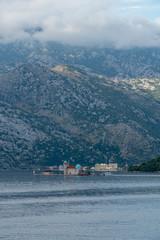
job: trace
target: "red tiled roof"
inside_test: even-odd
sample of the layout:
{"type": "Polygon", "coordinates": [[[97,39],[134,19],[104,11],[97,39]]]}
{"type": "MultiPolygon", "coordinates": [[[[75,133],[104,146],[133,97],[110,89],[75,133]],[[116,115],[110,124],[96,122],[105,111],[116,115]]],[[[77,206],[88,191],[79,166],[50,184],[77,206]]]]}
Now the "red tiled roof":
{"type": "Polygon", "coordinates": [[[75,169],[75,166],[69,166],[66,168],[75,169]]]}

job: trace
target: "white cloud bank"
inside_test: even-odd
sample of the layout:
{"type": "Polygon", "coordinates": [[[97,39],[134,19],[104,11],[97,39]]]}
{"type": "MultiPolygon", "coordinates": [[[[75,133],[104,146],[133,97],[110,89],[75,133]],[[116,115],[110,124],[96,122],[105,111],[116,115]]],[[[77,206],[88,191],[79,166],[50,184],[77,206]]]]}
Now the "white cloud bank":
{"type": "Polygon", "coordinates": [[[103,0],[0,0],[0,42],[5,43],[13,41],[31,38],[46,41],[51,40],[69,44],[94,46],[92,45],[105,46],[113,46],[117,48],[128,48],[137,46],[141,47],[160,46],[160,20],[158,19],[152,20],[139,14],[136,14],[136,10],[138,8],[138,2],[142,2],[142,0],[130,1],[137,4],[135,5],[130,5],[129,8],[135,9],[135,14],[130,15],[119,15],[117,10],[123,8],[117,3],[129,1],[103,0]]]}

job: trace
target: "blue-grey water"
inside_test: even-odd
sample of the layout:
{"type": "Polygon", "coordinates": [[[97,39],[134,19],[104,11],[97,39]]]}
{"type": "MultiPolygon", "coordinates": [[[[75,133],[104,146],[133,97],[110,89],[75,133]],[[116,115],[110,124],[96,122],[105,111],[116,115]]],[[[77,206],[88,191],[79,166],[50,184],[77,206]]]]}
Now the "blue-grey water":
{"type": "Polygon", "coordinates": [[[110,240],[160,240],[160,174],[138,174],[124,173],[105,176],[72,177],[54,176],[32,176],[32,172],[0,172],[0,239],[29,240],[49,240],[53,239],[60,240],[97,240],[101,239],[110,240]]]}

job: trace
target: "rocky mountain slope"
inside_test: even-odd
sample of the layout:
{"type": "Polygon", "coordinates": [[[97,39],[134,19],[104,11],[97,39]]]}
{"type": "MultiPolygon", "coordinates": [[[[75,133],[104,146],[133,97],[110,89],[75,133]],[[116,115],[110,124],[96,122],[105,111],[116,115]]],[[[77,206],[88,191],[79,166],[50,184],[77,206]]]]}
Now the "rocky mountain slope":
{"type": "Polygon", "coordinates": [[[29,168],[35,165],[51,165],[60,164],[65,160],[70,160],[71,163],[79,163],[85,165],[90,165],[100,162],[117,162],[121,165],[127,163],[131,164],[146,161],[158,155],[160,151],[160,102],[150,94],[149,95],[139,90],[135,90],[124,82],[92,73],[84,68],[67,65],[62,65],[51,68],[43,67],[40,65],[28,63],[20,66],[7,73],[0,74],[0,132],[1,136],[0,169],[13,168],[29,168]]]}
{"type": "Polygon", "coordinates": [[[9,44],[0,44],[0,72],[5,72],[17,67],[18,66],[27,62],[32,63],[37,63],[43,66],[51,67],[55,66],[59,64],[70,64],[75,65],[82,66],[89,69],[93,72],[105,75],[109,77],[117,77],[121,79],[140,78],[160,78],[160,48],[146,48],[124,49],[116,49],[96,48],[79,47],[59,44],[54,42],[41,43],[36,41],[25,42],[16,42],[9,44]]]}

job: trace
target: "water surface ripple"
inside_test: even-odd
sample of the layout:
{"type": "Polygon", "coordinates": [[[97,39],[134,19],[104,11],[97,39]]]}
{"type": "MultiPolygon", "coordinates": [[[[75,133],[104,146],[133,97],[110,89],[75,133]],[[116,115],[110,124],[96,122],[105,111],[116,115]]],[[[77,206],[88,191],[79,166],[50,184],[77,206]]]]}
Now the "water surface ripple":
{"type": "Polygon", "coordinates": [[[160,208],[160,174],[135,174],[124,173],[105,176],[72,177],[54,176],[32,176],[32,172],[0,172],[0,239],[28,240],[32,239],[37,240],[48,239],[65,240],[69,239],[78,240],[106,239],[111,240],[158,240],[160,233],[159,226],[160,220],[159,216],[160,208]]]}

